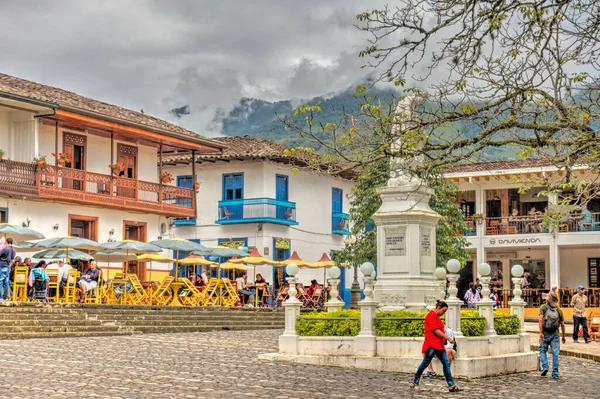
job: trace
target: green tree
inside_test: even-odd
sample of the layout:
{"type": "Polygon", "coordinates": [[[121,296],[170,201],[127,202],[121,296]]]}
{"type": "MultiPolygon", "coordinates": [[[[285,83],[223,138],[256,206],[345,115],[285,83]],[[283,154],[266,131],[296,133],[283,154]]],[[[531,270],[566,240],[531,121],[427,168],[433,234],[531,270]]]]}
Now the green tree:
{"type": "MultiPolygon", "coordinates": [[[[349,219],[352,225],[352,233],[357,239],[356,243],[345,248],[336,254],[335,260],[341,263],[347,263],[351,265],[358,265],[367,261],[377,264],[376,253],[377,249],[376,240],[376,233],[377,229],[372,220],[373,215],[381,205],[381,199],[377,193],[377,188],[385,185],[389,177],[389,161],[381,160],[376,163],[367,165],[357,179],[355,187],[350,197],[350,206],[349,219]]],[[[430,200],[430,207],[442,216],[437,226],[436,243],[437,249],[436,262],[438,267],[443,267],[449,259],[456,258],[463,262],[470,256],[466,248],[468,242],[464,236],[466,225],[462,211],[456,203],[456,196],[457,186],[439,175],[435,176],[430,175],[428,183],[430,187],[434,189],[434,194],[430,200]]]]}

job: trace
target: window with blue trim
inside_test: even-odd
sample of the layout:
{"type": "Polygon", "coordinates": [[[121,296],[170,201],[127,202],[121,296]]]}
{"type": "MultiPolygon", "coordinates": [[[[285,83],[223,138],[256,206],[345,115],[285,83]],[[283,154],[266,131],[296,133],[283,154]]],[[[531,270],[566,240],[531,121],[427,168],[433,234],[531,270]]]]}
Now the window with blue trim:
{"type": "MultiPolygon", "coordinates": [[[[276,174],[276,200],[288,202],[289,198],[289,183],[288,176],[284,175],[276,174]]],[[[292,209],[286,206],[280,205],[276,205],[276,217],[279,219],[290,219],[291,215],[292,209]]]]}
{"type": "Polygon", "coordinates": [[[234,200],[242,200],[244,197],[244,177],[243,173],[237,173],[233,174],[223,174],[223,188],[222,199],[223,201],[234,200]]]}
{"type": "Polygon", "coordinates": [[[343,190],[338,188],[332,188],[332,213],[340,213],[344,211],[342,211],[343,201],[343,190]]]}
{"type": "MultiPolygon", "coordinates": [[[[193,188],[193,181],[191,175],[185,175],[183,176],[177,176],[176,181],[177,186],[179,187],[191,189],[193,188]]],[[[196,225],[196,218],[183,218],[181,219],[175,219],[174,222],[175,225],[196,225]]],[[[182,206],[192,207],[192,198],[179,198],[176,200],[176,204],[182,206]]]]}

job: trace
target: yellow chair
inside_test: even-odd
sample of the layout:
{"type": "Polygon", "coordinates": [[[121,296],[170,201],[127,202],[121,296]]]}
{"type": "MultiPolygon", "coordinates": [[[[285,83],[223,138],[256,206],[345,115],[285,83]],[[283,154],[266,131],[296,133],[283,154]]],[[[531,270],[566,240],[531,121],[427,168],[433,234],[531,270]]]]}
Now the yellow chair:
{"type": "Polygon", "coordinates": [[[94,289],[87,292],[85,299],[85,303],[102,303],[104,295],[104,290],[105,286],[101,270],[98,275],[97,287],[94,289]]]}
{"type": "Polygon", "coordinates": [[[15,269],[14,279],[13,286],[13,292],[12,301],[18,301],[23,302],[27,301],[28,280],[29,274],[29,268],[26,266],[17,266],[15,269]]]}
{"type": "Polygon", "coordinates": [[[48,295],[48,299],[52,301],[57,302],[59,301],[60,293],[59,270],[57,269],[50,269],[52,270],[47,270],[47,274],[48,274],[50,281],[49,279],[48,289],[50,290],[54,290],[54,296],[52,296],[48,295]]]}
{"type": "Polygon", "coordinates": [[[148,295],[146,291],[142,285],[137,275],[129,272],[126,276],[127,280],[129,280],[129,289],[123,294],[127,296],[126,297],[125,302],[129,304],[140,305],[145,303],[148,299],[148,295]]]}
{"type": "Polygon", "coordinates": [[[170,288],[171,283],[174,281],[174,277],[170,276],[166,276],[163,280],[159,287],[155,290],[151,302],[154,304],[164,306],[170,303],[173,297],[170,288]]]}
{"type": "Polygon", "coordinates": [[[194,286],[188,278],[179,278],[178,281],[184,284],[179,294],[179,297],[184,305],[193,306],[198,306],[201,304],[203,297],[202,293],[194,286]]]}
{"type": "Polygon", "coordinates": [[[62,301],[65,302],[73,303],[78,301],[79,289],[77,284],[79,280],[80,276],[80,272],[75,269],[69,269],[67,276],[67,282],[64,288],[65,292],[64,298],[62,298],[62,301]]]}
{"type": "Polygon", "coordinates": [[[221,280],[216,278],[210,278],[208,283],[203,292],[204,301],[203,305],[208,306],[213,306],[217,304],[219,300],[219,292],[223,287],[221,280]]]}
{"type": "Polygon", "coordinates": [[[240,299],[237,290],[228,278],[222,278],[222,283],[224,290],[221,291],[221,306],[234,307],[240,299]]]}

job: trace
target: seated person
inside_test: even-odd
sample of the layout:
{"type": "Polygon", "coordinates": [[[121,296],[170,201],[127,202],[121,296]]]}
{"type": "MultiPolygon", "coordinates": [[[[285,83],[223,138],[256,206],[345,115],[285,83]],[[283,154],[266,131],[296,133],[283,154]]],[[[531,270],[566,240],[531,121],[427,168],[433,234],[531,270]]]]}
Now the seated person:
{"type": "Polygon", "coordinates": [[[194,284],[194,286],[200,290],[203,290],[206,286],[206,282],[203,278],[201,274],[200,276],[195,277],[194,284]]]}
{"type": "Polygon", "coordinates": [[[236,279],[237,289],[238,294],[240,294],[241,298],[246,297],[247,297],[245,305],[248,306],[252,306],[252,300],[254,296],[253,292],[248,289],[247,276],[247,272],[244,272],[242,276],[241,276],[236,279]]]}
{"type": "Polygon", "coordinates": [[[260,273],[256,275],[255,283],[255,287],[259,287],[262,289],[259,289],[255,290],[258,296],[258,300],[259,306],[262,302],[263,293],[267,293],[268,295],[268,283],[260,273]]]}
{"type": "Polygon", "coordinates": [[[34,299],[47,299],[47,291],[48,287],[49,277],[45,269],[46,261],[41,260],[30,273],[29,283],[32,288],[33,295],[32,295],[34,299]]]}
{"type": "Polygon", "coordinates": [[[318,283],[316,279],[312,279],[314,280],[311,280],[311,284],[307,290],[307,295],[310,297],[312,297],[313,294],[316,287],[317,287],[318,283]]]}
{"type": "Polygon", "coordinates": [[[582,210],[581,215],[581,219],[579,223],[580,230],[591,230],[594,222],[594,219],[592,214],[587,207],[586,205],[582,210]]]}
{"type": "Polygon", "coordinates": [[[79,282],[80,291],[81,293],[80,302],[83,303],[88,291],[96,289],[98,285],[99,276],[100,270],[98,269],[95,261],[91,261],[88,268],[84,271],[79,282]]]}

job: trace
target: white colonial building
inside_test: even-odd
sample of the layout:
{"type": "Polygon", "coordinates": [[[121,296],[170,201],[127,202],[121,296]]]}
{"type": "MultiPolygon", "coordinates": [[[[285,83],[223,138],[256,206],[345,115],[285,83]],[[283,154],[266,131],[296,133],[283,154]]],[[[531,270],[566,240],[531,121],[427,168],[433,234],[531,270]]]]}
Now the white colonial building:
{"type": "MultiPolygon", "coordinates": [[[[286,260],[295,250],[301,259],[311,262],[319,260],[323,253],[329,254],[344,247],[343,237],[349,234],[348,218],[349,204],[348,196],[354,186],[351,175],[332,176],[326,173],[314,173],[298,167],[306,166],[306,157],[294,156],[284,156],[285,146],[245,136],[241,137],[220,137],[213,140],[224,147],[222,155],[200,155],[196,157],[196,170],[200,186],[197,196],[198,212],[196,218],[185,218],[174,220],[173,234],[178,237],[194,239],[207,246],[214,246],[224,243],[233,247],[244,246],[257,249],[264,257],[275,260],[286,260]]],[[[176,177],[179,186],[192,187],[190,154],[164,156],[163,161],[166,169],[176,177]]],[[[283,268],[274,268],[270,266],[258,266],[255,271],[277,286],[283,282],[283,268]]],[[[308,283],[314,278],[323,283],[324,269],[303,269],[298,276],[301,282],[308,283]]],[[[350,288],[344,273],[340,288],[350,288]]],[[[250,279],[254,277],[251,270],[250,279]]]]}
{"type": "MultiPolygon", "coordinates": [[[[510,287],[510,267],[515,264],[521,264],[532,276],[532,288],[549,289],[553,285],[571,288],[583,285],[589,288],[600,288],[600,199],[592,199],[587,205],[587,209],[576,209],[565,215],[555,228],[550,228],[544,222],[543,213],[570,193],[543,195],[545,188],[538,183],[544,178],[559,179],[564,178],[564,172],[540,160],[517,160],[457,165],[447,170],[444,177],[454,180],[460,188],[457,198],[468,218],[469,228],[466,234],[470,243],[471,259],[467,267],[473,267],[473,276],[476,276],[476,265],[484,261],[491,265],[494,274],[503,280],[504,287],[510,287]],[[519,189],[525,185],[532,188],[522,194],[519,189]]],[[[576,176],[590,180],[596,173],[581,165],[575,172],[576,176]]]]}
{"type": "MultiPolygon", "coordinates": [[[[196,216],[196,200],[194,190],[161,182],[157,164],[161,151],[195,154],[220,153],[222,145],[205,139],[190,131],[144,114],[81,96],[71,92],[10,76],[0,73],[0,149],[4,152],[0,163],[0,221],[28,226],[50,237],[70,235],[88,238],[101,242],[124,239],[153,240],[168,233],[169,221],[173,218],[192,217],[196,216]],[[65,164],[59,158],[60,153],[68,153],[70,158],[65,164]],[[113,171],[108,164],[121,164],[119,170],[113,171]]],[[[146,264],[133,262],[129,268],[146,281],[146,264]]],[[[112,272],[122,269],[122,264],[112,264],[112,272]]],[[[169,266],[154,266],[165,270],[169,266]]]]}

